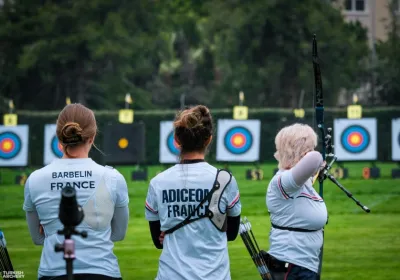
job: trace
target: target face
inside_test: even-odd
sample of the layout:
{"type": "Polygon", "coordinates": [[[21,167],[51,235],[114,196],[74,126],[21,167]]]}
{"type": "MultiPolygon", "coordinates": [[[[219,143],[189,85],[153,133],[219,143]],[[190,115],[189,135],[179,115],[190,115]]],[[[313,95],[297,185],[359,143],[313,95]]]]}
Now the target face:
{"type": "Polygon", "coordinates": [[[43,161],[43,165],[47,165],[54,161],[55,160],[62,158],[64,153],[63,148],[57,137],[56,132],[56,125],[54,124],[46,124],[44,127],[44,146],[43,161]]]}
{"type": "Polygon", "coordinates": [[[56,136],[54,136],[51,141],[51,149],[55,156],[61,158],[63,155],[63,148],[58,139],[56,136]]]}
{"type": "Polygon", "coordinates": [[[174,130],[172,121],[160,121],[160,130],[159,153],[159,162],[164,164],[175,163],[179,162],[180,146],[176,142],[174,138],[174,130]]]}
{"type": "Polygon", "coordinates": [[[179,146],[175,140],[174,136],[174,132],[172,131],[171,131],[168,136],[167,139],[167,145],[168,149],[171,153],[175,155],[179,155],[180,151],[179,146]]]}
{"type": "Polygon", "coordinates": [[[6,131],[7,132],[4,132],[0,133],[0,159],[9,160],[14,158],[18,155],[21,150],[21,141],[20,137],[16,134],[15,133],[6,131]]]}
{"type": "Polygon", "coordinates": [[[253,142],[253,137],[251,133],[247,128],[243,127],[233,127],[226,132],[224,139],[224,144],[227,150],[233,154],[238,155],[243,154],[249,151],[249,150],[252,146],[253,142]]]}
{"type": "Polygon", "coordinates": [[[392,119],[392,160],[395,161],[400,161],[400,118],[396,118],[398,119],[392,119]]]}
{"type": "Polygon", "coordinates": [[[366,150],[368,147],[370,143],[370,136],[368,131],[363,127],[359,125],[352,125],[354,126],[350,126],[343,131],[341,138],[341,142],[344,149],[350,153],[360,153],[366,150]]]}
{"type": "Polygon", "coordinates": [[[24,167],[28,165],[29,135],[29,125],[24,125],[8,126],[0,125],[0,167],[24,167]]]}
{"type": "Polygon", "coordinates": [[[349,119],[340,118],[334,120],[334,126],[333,128],[334,138],[333,142],[334,146],[334,151],[338,161],[353,161],[372,160],[376,160],[378,155],[377,148],[377,121],[375,118],[349,119]]]}
{"type": "Polygon", "coordinates": [[[126,149],[128,147],[129,143],[128,139],[124,138],[120,138],[122,139],[119,139],[118,144],[119,148],[124,149],[126,149]]]}
{"type": "Polygon", "coordinates": [[[217,141],[216,159],[219,161],[228,162],[253,162],[259,160],[260,142],[261,124],[261,120],[241,120],[221,119],[218,120],[217,141]]]}

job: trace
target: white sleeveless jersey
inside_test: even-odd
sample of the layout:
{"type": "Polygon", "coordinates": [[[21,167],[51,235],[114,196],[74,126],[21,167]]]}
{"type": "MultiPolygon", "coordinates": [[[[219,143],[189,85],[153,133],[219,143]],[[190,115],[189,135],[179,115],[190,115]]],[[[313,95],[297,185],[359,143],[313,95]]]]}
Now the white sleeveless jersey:
{"type": "Polygon", "coordinates": [[[121,277],[117,258],[113,252],[114,243],[110,240],[111,232],[111,222],[115,207],[124,207],[128,205],[129,200],[126,182],[124,178],[119,172],[112,168],[99,165],[89,158],[83,159],[57,159],[50,164],[32,173],[27,180],[25,187],[25,199],[23,209],[27,211],[37,211],[42,226],[46,235],[39,268],[39,276],[54,276],[66,274],[66,263],[61,252],[55,253],[54,248],[55,244],[64,242],[64,236],[57,234],[57,230],[61,230],[63,225],[58,218],[62,187],[70,186],[75,188],[78,204],[83,207],[85,217],[83,221],[76,229],[80,231],[84,230],[88,232],[88,237],[84,239],[78,235],[72,237],[75,242],[75,252],[76,258],[73,263],[74,273],[84,273],[99,274],[114,277],[121,277]]]}
{"type": "Polygon", "coordinates": [[[317,273],[319,264],[319,255],[323,242],[323,235],[322,230],[327,221],[327,211],[325,203],[313,187],[311,179],[306,182],[303,186],[297,187],[290,172],[291,171],[278,171],[276,175],[272,178],[267,191],[266,202],[270,215],[271,222],[277,226],[297,228],[312,230],[322,229],[315,232],[297,232],[271,228],[269,253],[277,259],[304,267],[317,273]]]}
{"type": "MultiPolygon", "coordinates": [[[[182,227],[171,234],[166,235],[163,244],[163,249],[160,259],[157,280],[202,280],[206,279],[221,280],[227,280],[231,279],[226,233],[218,230],[208,218],[203,218],[182,227]]],[[[217,169],[205,162],[186,164],[178,164],[161,173],[151,180],[146,201],[145,210],[146,219],[150,221],[161,221],[161,231],[166,231],[185,219],[188,215],[212,189],[217,173],[217,169]]],[[[238,186],[233,176],[231,181],[224,192],[220,204],[220,212],[227,212],[227,216],[239,216],[241,211],[238,186]]],[[[205,213],[205,205],[192,218],[205,213]]]]}

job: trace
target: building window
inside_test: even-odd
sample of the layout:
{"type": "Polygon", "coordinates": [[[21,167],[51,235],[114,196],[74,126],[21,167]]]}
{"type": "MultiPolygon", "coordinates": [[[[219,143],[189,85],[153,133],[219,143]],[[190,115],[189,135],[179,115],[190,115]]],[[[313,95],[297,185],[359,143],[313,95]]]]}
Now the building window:
{"type": "Polygon", "coordinates": [[[392,7],[395,12],[400,12],[399,1],[400,0],[392,0],[392,7]]]}
{"type": "Polygon", "coordinates": [[[346,0],[345,3],[345,10],[348,11],[353,11],[362,12],[366,10],[365,4],[365,0],[346,0]]]}

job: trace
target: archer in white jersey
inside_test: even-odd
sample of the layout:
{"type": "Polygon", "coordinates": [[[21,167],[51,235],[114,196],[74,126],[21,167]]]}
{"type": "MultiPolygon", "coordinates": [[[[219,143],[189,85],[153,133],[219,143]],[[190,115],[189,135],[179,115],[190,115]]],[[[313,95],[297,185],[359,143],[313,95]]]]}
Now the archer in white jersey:
{"type": "Polygon", "coordinates": [[[64,158],[56,160],[31,174],[28,179],[25,186],[25,199],[23,208],[26,212],[28,225],[33,242],[37,245],[43,245],[38,274],[40,280],[59,279],[66,279],[66,263],[63,258],[63,254],[54,250],[55,244],[64,242],[64,236],[58,235],[57,231],[64,227],[59,218],[59,208],[62,189],[68,186],[75,188],[77,201],[83,208],[84,214],[84,221],[75,229],[87,231],[88,235],[85,239],[79,236],[74,236],[76,258],[73,262],[74,279],[94,279],[98,280],[115,279],[122,279],[117,259],[113,252],[114,242],[125,239],[129,216],[127,184],[123,176],[113,168],[101,166],[88,157],[88,153],[92,144],[97,127],[92,111],[79,104],[67,105],[60,114],[57,124],[57,135],[64,148],[64,158]],[[75,122],[70,122],[71,118],[75,122]]]}
{"type": "Polygon", "coordinates": [[[272,179],[268,187],[266,201],[270,216],[272,227],[270,235],[270,245],[268,261],[270,269],[276,279],[286,278],[293,280],[310,280],[317,279],[319,263],[319,254],[323,244],[323,234],[322,230],[327,221],[327,210],[324,201],[314,189],[312,185],[312,178],[324,164],[320,152],[313,151],[317,144],[317,137],[312,128],[306,125],[295,124],[281,130],[276,137],[275,141],[277,150],[275,156],[279,162],[279,171],[272,179]],[[273,267],[281,267],[274,271],[273,267]]]}
{"type": "MultiPolygon", "coordinates": [[[[206,215],[208,207],[208,201],[201,206],[197,207],[212,191],[217,175],[217,169],[204,161],[204,153],[211,140],[212,131],[212,122],[210,114],[207,108],[203,106],[198,106],[184,111],[176,117],[175,125],[175,138],[181,150],[181,163],[176,165],[161,173],[151,180],[146,200],[145,211],[146,218],[149,222],[153,241],[156,247],[163,250],[160,259],[157,280],[204,280],[208,279],[219,280],[231,280],[227,241],[235,240],[239,228],[241,208],[239,191],[236,180],[233,176],[223,184],[225,188],[218,203],[218,211],[215,215],[227,215],[225,227],[212,222],[207,216],[192,222],[176,227],[192,214],[191,220],[206,215]]],[[[219,176],[217,182],[221,182],[219,176]]]]}

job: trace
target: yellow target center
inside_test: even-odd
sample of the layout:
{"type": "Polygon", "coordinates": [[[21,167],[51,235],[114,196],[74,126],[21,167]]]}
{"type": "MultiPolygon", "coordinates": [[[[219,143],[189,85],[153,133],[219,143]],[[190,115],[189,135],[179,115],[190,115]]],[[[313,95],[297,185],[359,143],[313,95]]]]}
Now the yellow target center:
{"type": "Polygon", "coordinates": [[[239,146],[243,144],[244,140],[243,142],[244,139],[242,137],[238,136],[233,139],[235,141],[233,141],[235,145],[239,146]]]}
{"type": "Polygon", "coordinates": [[[121,149],[125,149],[128,145],[129,144],[127,139],[126,138],[122,138],[118,141],[118,145],[121,149]]]}
{"type": "Polygon", "coordinates": [[[7,151],[11,149],[12,147],[12,143],[8,141],[5,141],[4,145],[3,143],[3,149],[7,151]]]}
{"type": "Polygon", "coordinates": [[[356,134],[357,135],[352,135],[350,139],[351,143],[354,144],[358,144],[362,141],[361,140],[360,136],[356,134]]]}

